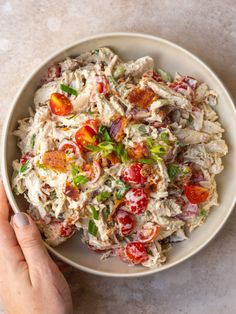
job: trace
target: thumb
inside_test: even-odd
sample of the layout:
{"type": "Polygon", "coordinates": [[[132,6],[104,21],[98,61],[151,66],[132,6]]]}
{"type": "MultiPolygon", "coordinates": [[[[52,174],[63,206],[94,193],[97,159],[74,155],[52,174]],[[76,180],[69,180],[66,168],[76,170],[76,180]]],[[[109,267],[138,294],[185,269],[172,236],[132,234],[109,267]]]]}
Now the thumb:
{"type": "Polygon", "coordinates": [[[26,261],[30,270],[34,268],[43,268],[44,264],[48,264],[48,260],[51,259],[42,240],[40,233],[36,225],[32,219],[26,214],[21,212],[14,215],[13,220],[13,226],[16,236],[16,237],[24,255],[26,261]]]}

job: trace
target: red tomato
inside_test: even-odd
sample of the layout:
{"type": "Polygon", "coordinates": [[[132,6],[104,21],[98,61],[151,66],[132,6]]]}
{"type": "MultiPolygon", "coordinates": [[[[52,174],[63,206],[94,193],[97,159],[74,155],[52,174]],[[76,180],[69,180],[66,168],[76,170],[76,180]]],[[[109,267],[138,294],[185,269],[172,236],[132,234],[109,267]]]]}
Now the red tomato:
{"type": "Polygon", "coordinates": [[[20,161],[23,166],[26,162],[26,161],[30,159],[30,156],[26,155],[22,155],[21,159],[20,160],[20,161]]]}
{"type": "Polygon", "coordinates": [[[127,236],[132,233],[133,230],[135,226],[136,222],[133,214],[130,213],[124,210],[120,209],[119,209],[116,216],[116,220],[119,226],[121,233],[123,236],[127,236]]]}
{"type": "Polygon", "coordinates": [[[195,185],[187,185],[184,190],[185,194],[188,199],[190,203],[194,204],[198,204],[203,202],[206,201],[209,195],[208,189],[201,186],[195,185]]]}
{"type": "Polygon", "coordinates": [[[86,125],[87,125],[93,129],[96,133],[98,132],[98,128],[99,124],[100,123],[98,119],[90,119],[86,121],[85,124],[86,125]]]}
{"type": "Polygon", "coordinates": [[[87,125],[84,125],[76,132],[75,137],[76,141],[78,145],[83,147],[87,145],[96,145],[98,144],[98,140],[96,136],[97,133],[94,130],[94,129],[87,125]]]}
{"type": "Polygon", "coordinates": [[[90,183],[96,183],[99,178],[101,174],[101,167],[98,161],[94,160],[92,165],[89,164],[85,165],[85,171],[87,175],[90,179],[90,183]]]}
{"type": "Polygon", "coordinates": [[[144,244],[143,244],[139,242],[131,242],[126,245],[125,252],[127,257],[131,262],[135,264],[139,264],[144,262],[148,260],[148,254],[145,248],[144,244]]]}
{"type": "Polygon", "coordinates": [[[158,234],[160,230],[160,227],[158,226],[153,226],[149,228],[145,228],[138,230],[137,235],[137,240],[142,243],[149,243],[153,241],[156,237],[158,234]]]}
{"type": "Polygon", "coordinates": [[[139,214],[143,213],[146,209],[148,205],[149,199],[149,193],[148,193],[142,188],[133,188],[126,193],[125,198],[126,204],[129,208],[129,209],[132,213],[139,214]]]}
{"type": "Polygon", "coordinates": [[[68,226],[70,225],[64,226],[62,225],[60,228],[59,232],[61,237],[68,237],[73,233],[74,229],[74,227],[72,226],[68,226]]]}
{"type": "Polygon", "coordinates": [[[72,105],[70,101],[65,95],[58,93],[52,93],[50,99],[50,106],[51,112],[55,114],[56,115],[62,116],[67,115],[71,112],[72,108],[72,105]]]}
{"type": "Polygon", "coordinates": [[[141,171],[143,167],[143,164],[135,163],[134,163],[129,166],[130,167],[125,168],[122,174],[122,180],[126,182],[126,183],[135,184],[143,184],[145,183],[147,178],[141,175],[141,171]]]}
{"type": "Polygon", "coordinates": [[[80,153],[80,152],[79,148],[75,142],[68,140],[63,140],[60,144],[58,149],[61,151],[65,151],[66,154],[70,154],[73,153],[75,155],[79,155],[80,153]]]}

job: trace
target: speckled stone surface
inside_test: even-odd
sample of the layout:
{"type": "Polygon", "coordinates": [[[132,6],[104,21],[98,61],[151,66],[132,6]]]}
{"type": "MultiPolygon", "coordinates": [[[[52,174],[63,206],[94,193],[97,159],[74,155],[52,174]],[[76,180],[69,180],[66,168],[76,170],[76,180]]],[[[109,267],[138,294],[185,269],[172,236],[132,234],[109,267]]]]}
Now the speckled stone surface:
{"type": "MultiPolygon", "coordinates": [[[[190,50],[205,61],[218,74],[236,99],[236,18],[236,0],[197,1],[191,0],[162,0],[158,1],[126,0],[93,0],[61,1],[31,0],[12,0],[6,1],[0,0],[0,64],[1,68],[0,83],[0,124],[2,123],[10,103],[21,84],[33,69],[37,65],[52,52],[80,38],[97,33],[117,31],[129,31],[142,32],[160,36],[170,40],[190,50]]],[[[73,294],[75,313],[96,314],[114,313],[137,314],[145,313],[150,314],[232,314],[236,313],[236,212],[234,212],[218,236],[201,252],[189,260],[176,267],[156,275],[137,279],[117,279],[97,277],[69,268],[65,274],[69,282],[73,294]]]]}

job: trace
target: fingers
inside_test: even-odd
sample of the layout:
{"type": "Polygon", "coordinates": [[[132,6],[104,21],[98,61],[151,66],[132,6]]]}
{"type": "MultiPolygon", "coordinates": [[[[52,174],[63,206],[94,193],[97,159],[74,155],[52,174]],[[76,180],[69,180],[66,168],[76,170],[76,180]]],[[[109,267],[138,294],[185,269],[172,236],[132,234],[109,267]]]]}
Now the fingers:
{"type": "Polygon", "coordinates": [[[17,267],[20,262],[24,261],[24,257],[21,250],[19,246],[13,229],[8,220],[9,212],[9,206],[5,192],[2,184],[0,181],[0,252],[1,250],[0,259],[0,269],[2,270],[7,268],[5,267],[9,267],[13,268],[17,267]]]}
{"type": "Polygon", "coordinates": [[[26,213],[21,212],[14,215],[13,220],[13,225],[16,236],[17,239],[23,253],[26,261],[29,267],[29,271],[31,272],[36,270],[43,269],[45,265],[48,265],[48,261],[51,259],[45,247],[43,242],[39,231],[36,225],[30,217],[26,213]]]}

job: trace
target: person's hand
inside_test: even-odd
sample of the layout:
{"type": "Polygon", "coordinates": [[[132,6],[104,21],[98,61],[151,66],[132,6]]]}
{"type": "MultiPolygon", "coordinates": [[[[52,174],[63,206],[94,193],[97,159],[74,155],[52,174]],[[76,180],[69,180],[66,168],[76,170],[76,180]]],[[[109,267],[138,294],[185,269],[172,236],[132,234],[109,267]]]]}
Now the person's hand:
{"type": "Polygon", "coordinates": [[[44,245],[39,232],[35,224],[29,216],[23,213],[15,214],[13,218],[13,228],[9,221],[9,206],[2,183],[0,181],[0,301],[8,314],[14,314],[69,314],[73,312],[72,307],[72,300],[69,287],[64,277],[49,255],[44,245]]]}

